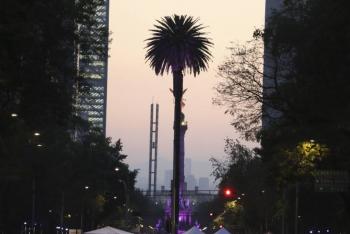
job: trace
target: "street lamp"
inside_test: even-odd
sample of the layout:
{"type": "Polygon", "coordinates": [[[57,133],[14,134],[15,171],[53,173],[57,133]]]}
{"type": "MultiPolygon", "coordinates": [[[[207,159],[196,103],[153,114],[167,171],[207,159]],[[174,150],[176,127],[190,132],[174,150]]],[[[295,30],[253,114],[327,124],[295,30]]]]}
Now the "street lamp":
{"type": "MultiPolygon", "coordinates": [[[[118,183],[119,182],[123,184],[124,191],[125,203],[126,207],[128,207],[129,202],[128,191],[127,186],[125,181],[121,179],[118,179],[118,183]]],[[[117,172],[121,170],[120,169],[119,167],[115,167],[115,169],[113,169],[117,172]]]]}
{"type": "MultiPolygon", "coordinates": [[[[85,204],[86,194],[85,192],[82,200],[81,198],[81,207],[80,222],[80,228],[82,232],[83,230],[84,220],[85,204]]],[[[87,185],[85,185],[84,188],[85,191],[89,190],[91,188],[87,185]]]]}
{"type": "Polygon", "coordinates": [[[124,188],[125,202],[127,208],[129,204],[129,200],[127,186],[124,180],[120,179],[118,179],[118,182],[122,183],[124,188]]]}
{"type": "Polygon", "coordinates": [[[27,222],[24,222],[24,234],[27,234],[27,222]]]}
{"type": "MultiPolygon", "coordinates": [[[[35,234],[36,230],[36,225],[35,221],[36,217],[36,180],[36,176],[37,175],[33,174],[32,183],[32,196],[31,219],[31,225],[32,233],[35,234]]],[[[36,143],[36,147],[41,148],[43,145],[39,143],[37,145],[36,143]]],[[[11,116],[13,117],[17,117],[17,115],[16,113],[12,113],[11,116]]],[[[38,136],[41,134],[35,131],[34,136],[38,136]]],[[[29,139],[29,143],[33,144],[34,147],[35,143],[31,143],[31,140],[33,139],[29,139]]],[[[34,167],[34,161],[31,166],[34,167]]]]}

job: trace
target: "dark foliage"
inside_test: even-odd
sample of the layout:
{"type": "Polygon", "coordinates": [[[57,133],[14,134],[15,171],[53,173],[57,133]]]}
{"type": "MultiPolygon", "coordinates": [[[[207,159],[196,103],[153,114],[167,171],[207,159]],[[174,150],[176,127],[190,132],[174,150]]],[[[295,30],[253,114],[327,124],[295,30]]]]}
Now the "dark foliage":
{"type": "MultiPolygon", "coordinates": [[[[246,45],[232,48],[232,57],[219,68],[219,75],[224,79],[217,88],[219,94],[218,101],[227,107],[227,111],[234,117],[233,125],[249,139],[254,139],[254,133],[261,142],[262,147],[259,151],[263,165],[267,168],[266,183],[272,185],[277,193],[275,216],[280,225],[283,221],[286,230],[292,231],[294,227],[294,207],[296,182],[300,187],[300,216],[299,227],[303,232],[316,225],[331,226],[335,230],[344,231],[349,229],[344,219],[349,218],[349,191],[326,193],[320,193],[314,190],[315,173],[326,170],[334,172],[349,172],[350,164],[349,149],[349,93],[350,83],[348,77],[349,71],[350,45],[349,41],[350,4],[345,1],[315,0],[286,0],[281,9],[275,12],[269,20],[264,31],[257,30],[254,35],[255,39],[246,45]],[[264,40],[265,53],[256,46],[256,38],[264,40]],[[262,130],[257,128],[259,118],[262,118],[262,130]],[[327,206],[317,206],[316,203],[322,204],[328,199],[327,206]],[[305,149],[305,145],[311,146],[311,150],[305,149]]],[[[276,225],[277,232],[282,232],[281,228],[276,225]]]]}
{"type": "Polygon", "coordinates": [[[27,228],[32,226],[32,211],[35,211],[33,220],[43,233],[55,233],[55,226],[62,226],[89,229],[101,224],[114,224],[111,220],[125,219],[125,204],[129,194],[133,193],[137,171],[130,171],[124,160],[126,156],[121,153],[122,145],[120,141],[113,143],[76,116],[75,105],[75,93],[80,92],[89,92],[89,88],[83,79],[82,66],[78,66],[78,54],[80,57],[79,62],[87,64],[97,57],[105,57],[108,34],[105,27],[99,26],[96,17],[97,10],[104,4],[104,0],[54,1],[37,0],[33,1],[15,0],[5,0],[0,3],[0,174],[0,233],[20,233],[24,228],[23,222],[27,222],[27,228]],[[74,137],[77,128],[82,132],[78,138],[74,137]],[[35,209],[32,208],[34,196],[35,209]],[[114,171],[117,166],[119,171],[114,171]]]}
{"type": "Polygon", "coordinates": [[[205,28],[200,24],[198,24],[198,19],[193,19],[192,17],[184,15],[179,16],[175,15],[172,17],[167,16],[157,21],[158,25],[154,25],[156,28],[151,30],[152,34],[151,38],[147,39],[147,50],[146,57],[147,61],[150,61],[150,66],[154,69],[156,74],[163,75],[164,71],[168,73],[171,68],[171,71],[184,71],[187,69],[196,76],[202,70],[206,70],[211,56],[209,48],[213,43],[205,37],[205,33],[201,30],[205,28]]]}

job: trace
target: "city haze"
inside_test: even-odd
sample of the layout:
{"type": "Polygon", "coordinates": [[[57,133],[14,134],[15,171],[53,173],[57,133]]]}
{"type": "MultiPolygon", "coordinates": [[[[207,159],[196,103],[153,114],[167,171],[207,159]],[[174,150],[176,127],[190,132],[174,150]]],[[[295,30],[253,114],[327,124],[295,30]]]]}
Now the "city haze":
{"type": "Polygon", "coordinates": [[[176,14],[184,14],[199,18],[201,23],[206,26],[205,30],[214,43],[212,50],[213,58],[208,71],[202,73],[195,78],[187,73],[184,78],[184,88],[189,88],[184,97],[186,104],[183,111],[188,122],[188,130],[185,137],[185,156],[192,159],[192,170],[196,177],[210,176],[211,170],[209,158],[214,157],[220,158],[224,156],[224,138],[238,138],[238,135],[230,125],[230,116],[224,114],[224,109],[213,105],[211,100],[215,95],[213,88],[217,82],[216,70],[218,65],[224,61],[229,54],[228,48],[231,42],[244,42],[251,39],[254,29],[263,27],[264,17],[265,1],[261,0],[242,1],[222,0],[220,2],[214,1],[185,0],[173,1],[156,0],[152,1],[120,0],[112,0],[110,4],[110,26],[112,42],[110,48],[108,83],[107,122],[107,135],[115,141],[120,138],[124,144],[123,152],[128,155],[127,161],[132,169],[140,169],[137,186],[145,189],[148,173],[150,105],[153,101],[160,104],[159,123],[159,145],[158,158],[160,163],[158,169],[158,187],[162,184],[164,171],[172,168],[173,118],[173,97],[169,90],[172,86],[172,74],[163,77],[156,76],[144,59],[145,51],[145,41],[150,35],[150,31],[159,19],[164,16],[176,14]]]}

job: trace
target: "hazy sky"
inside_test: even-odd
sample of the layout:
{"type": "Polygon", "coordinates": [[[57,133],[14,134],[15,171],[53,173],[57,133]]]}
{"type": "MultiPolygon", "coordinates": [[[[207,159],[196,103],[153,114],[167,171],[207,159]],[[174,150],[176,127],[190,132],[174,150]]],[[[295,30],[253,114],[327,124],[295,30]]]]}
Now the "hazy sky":
{"type": "Polygon", "coordinates": [[[164,170],[172,168],[172,149],[173,133],[172,129],[173,119],[173,99],[169,89],[172,85],[171,75],[163,76],[156,76],[144,59],[145,51],[145,39],[150,36],[150,30],[157,20],[164,16],[176,14],[185,14],[200,18],[200,22],[207,27],[206,30],[215,45],[212,49],[213,59],[207,72],[201,73],[197,78],[187,75],[184,79],[184,88],[189,88],[184,97],[186,105],[183,111],[188,122],[188,130],[186,134],[186,156],[192,159],[192,170],[197,177],[207,176],[211,173],[208,158],[213,157],[223,157],[224,139],[228,137],[237,138],[238,136],[229,124],[230,116],[224,115],[224,109],[213,105],[211,100],[215,95],[213,88],[218,81],[216,74],[217,66],[222,63],[229,54],[227,48],[231,42],[243,42],[250,39],[255,28],[262,28],[264,19],[265,0],[153,0],[110,0],[110,28],[112,40],[110,47],[108,86],[107,134],[115,140],[121,138],[124,146],[123,152],[128,155],[127,163],[133,168],[141,168],[138,186],[146,181],[148,173],[150,105],[152,100],[160,105],[159,145],[158,156],[163,163],[159,169],[159,186],[163,181],[164,170]],[[195,165],[195,161],[204,161],[197,164],[201,167],[195,165]]]}

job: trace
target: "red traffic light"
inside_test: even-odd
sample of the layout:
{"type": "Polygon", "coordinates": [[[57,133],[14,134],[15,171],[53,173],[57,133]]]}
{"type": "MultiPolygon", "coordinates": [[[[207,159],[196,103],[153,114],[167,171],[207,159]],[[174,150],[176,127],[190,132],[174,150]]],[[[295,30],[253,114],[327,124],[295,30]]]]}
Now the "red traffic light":
{"type": "Polygon", "coordinates": [[[235,196],[235,192],[233,188],[227,187],[225,189],[224,187],[221,191],[222,195],[226,198],[233,198],[235,196]]]}

